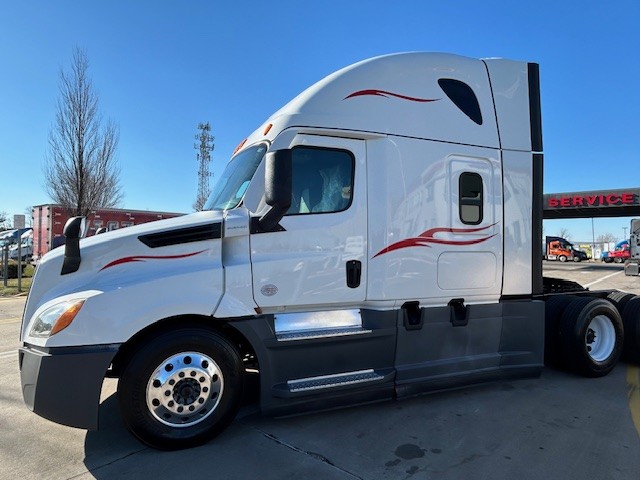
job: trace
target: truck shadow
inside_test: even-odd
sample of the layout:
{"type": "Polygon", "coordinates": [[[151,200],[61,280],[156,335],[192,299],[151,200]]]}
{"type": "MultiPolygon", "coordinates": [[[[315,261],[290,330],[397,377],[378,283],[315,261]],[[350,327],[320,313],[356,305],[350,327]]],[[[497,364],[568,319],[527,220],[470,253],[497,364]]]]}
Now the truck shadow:
{"type": "MultiPolygon", "coordinates": [[[[621,363],[610,375],[597,379],[589,379],[549,368],[544,368],[540,378],[492,382],[468,388],[308,415],[274,419],[263,417],[255,412],[243,416],[244,409],[224,433],[204,446],[172,452],[154,450],[138,442],[126,429],[120,416],[116,394],[111,394],[101,404],[100,431],[88,433],[85,438],[85,465],[92,479],[180,477],[279,480],[283,478],[317,479],[374,478],[408,478],[407,472],[450,472],[451,466],[461,467],[479,455],[490,459],[470,466],[455,478],[523,478],[530,478],[531,452],[554,451],[551,461],[536,464],[537,478],[556,478],[557,468],[575,473],[563,479],[606,478],[605,472],[620,468],[621,472],[637,472],[640,465],[637,454],[638,436],[630,414],[639,408],[637,400],[633,407],[627,395],[627,366],[621,363]],[[583,440],[585,428],[603,435],[597,444],[602,457],[575,464],[573,446],[583,440]],[[499,457],[510,462],[495,464],[496,451],[499,457]],[[604,403],[608,405],[606,415],[601,411],[604,403]],[[491,441],[487,443],[487,432],[491,432],[491,441]]],[[[619,478],[633,477],[622,473],[619,478]]]]}
{"type": "Polygon", "coordinates": [[[573,263],[574,262],[561,264],[557,262],[543,262],[543,272],[546,270],[576,270],[596,272],[612,272],[624,270],[624,263],[587,263],[583,262],[573,263]]]}
{"type": "MultiPolygon", "coordinates": [[[[117,393],[113,393],[101,402],[99,412],[99,430],[87,432],[84,444],[85,457],[84,462],[86,469],[97,479],[113,479],[114,466],[116,471],[122,468],[114,465],[119,461],[123,461],[129,457],[141,454],[145,457],[136,462],[136,469],[141,468],[139,464],[147,464],[154,459],[184,455],[184,452],[196,452],[205,447],[197,447],[172,453],[153,449],[137,440],[129,431],[123,422],[118,403],[117,393]]],[[[259,379],[257,375],[247,376],[243,404],[234,421],[228,428],[230,435],[225,431],[225,436],[234,437],[233,432],[239,433],[242,429],[241,425],[254,424],[260,416],[259,411],[259,379]]],[[[193,454],[187,453],[187,457],[193,454]]]]}

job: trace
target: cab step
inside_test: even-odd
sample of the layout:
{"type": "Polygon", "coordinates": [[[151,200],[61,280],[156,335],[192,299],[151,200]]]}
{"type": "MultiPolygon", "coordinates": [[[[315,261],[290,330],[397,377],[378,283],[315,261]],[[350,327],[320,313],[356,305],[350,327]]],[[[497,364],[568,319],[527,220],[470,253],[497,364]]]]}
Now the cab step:
{"type": "Polygon", "coordinates": [[[279,342],[285,342],[327,338],[368,334],[372,333],[372,329],[367,329],[358,326],[354,327],[346,327],[326,329],[306,330],[302,330],[279,333],[275,336],[279,342]]]}
{"type": "Polygon", "coordinates": [[[289,392],[294,393],[305,392],[332,388],[372,382],[376,382],[384,380],[385,376],[371,369],[358,371],[313,377],[302,379],[291,380],[287,382],[289,392]]]}

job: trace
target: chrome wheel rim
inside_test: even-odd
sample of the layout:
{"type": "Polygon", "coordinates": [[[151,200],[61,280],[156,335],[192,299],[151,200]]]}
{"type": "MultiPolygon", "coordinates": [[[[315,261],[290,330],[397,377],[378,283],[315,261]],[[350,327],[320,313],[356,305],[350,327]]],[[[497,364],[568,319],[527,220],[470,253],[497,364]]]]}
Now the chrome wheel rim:
{"type": "Polygon", "coordinates": [[[224,390],[224,380],[220,368],[212,358],[201,353],[193,352],[182,352],[166,359],[158,366],[149,379],[146,390],[146,402],[148,410],[155,419],[164,424],[173,427],[190,427],[203,421],[215,410],[219,403],[224,390]]]}

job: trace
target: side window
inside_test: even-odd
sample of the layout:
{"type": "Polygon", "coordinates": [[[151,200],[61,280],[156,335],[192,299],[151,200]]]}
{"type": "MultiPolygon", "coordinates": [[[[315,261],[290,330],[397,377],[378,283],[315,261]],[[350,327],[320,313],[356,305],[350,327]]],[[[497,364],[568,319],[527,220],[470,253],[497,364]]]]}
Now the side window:
{"type": "Polygon", "coordinates": [[[111,221],[107,222],[107,230],[110,231],[115,230],[119,228],[119,222],[115,221],[111,221]]]}
{"type": "Polygon", "coordinates": [[[287,214],[291,215],[315,213],[328,213],[346,210],[351,204],[353,192],[353,183],[354,159],[351,153],[343,150],[307,147],[294,147],[292,151],[292,202],[287,214]]]}
{"type": "Polygon", "coordinates": [[[459,210],[460,219],[464,224],[477,225],[481,223],[483,218],[483,186],[482,177],[477,173],[469,172],[465,172],[460,175],[459,182],[459,210]]]}

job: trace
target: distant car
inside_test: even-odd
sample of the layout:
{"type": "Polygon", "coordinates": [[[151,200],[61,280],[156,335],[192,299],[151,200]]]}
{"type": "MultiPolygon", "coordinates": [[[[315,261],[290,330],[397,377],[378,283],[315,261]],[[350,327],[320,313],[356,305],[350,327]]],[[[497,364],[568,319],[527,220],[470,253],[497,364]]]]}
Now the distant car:
{"type": "MultiPolygon", "coordinates": [[[[33,240],[31,236],[26,237],[28,238],[23,238],[21,245],[20,252],[20,256],[22,261],[31,260],[33,253],[33,240]]],[[[18,245],[16,244],[11,246],[9,250],[9,259],[14,260],[18,260],[18,245]]]]}
{"type": "Polygon", "coordinates": [[[9,230],[2,232],[0,232],[0,248],[13,243],[15,235],[15,231],[16,233],[18,231],[14,229],[13,230],[9,230]]]}
{"type": "Polygon", "coordinates": [[[608,257],[609,252],[607,251],[603,252],[601,254],[600,260],[606,263],[611,263],[612,261],[612,259],[608,257]]]}
{"type": "Polygon", "coordinates": [[[12,245],[18,242],[22,237],[23,239],[24,234],[32,231],[32,228],[28,227],[29,228],[23,228],[15,229],[8,231],[0,233],[0,247],[4,247],[8,245],[12,245]]]}

